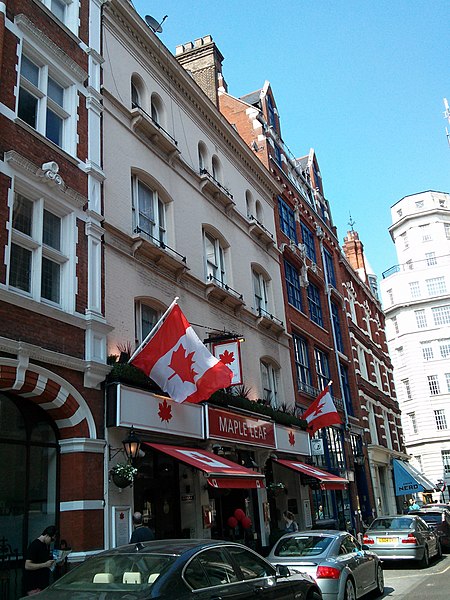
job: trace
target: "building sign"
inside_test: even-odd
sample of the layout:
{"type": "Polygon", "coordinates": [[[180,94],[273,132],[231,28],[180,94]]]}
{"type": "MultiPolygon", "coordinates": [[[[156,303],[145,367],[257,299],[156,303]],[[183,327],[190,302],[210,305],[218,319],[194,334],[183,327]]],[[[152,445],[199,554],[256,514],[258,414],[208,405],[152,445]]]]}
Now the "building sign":
{"type": "Polygon", "coordinates": [[[240,342],[237,340],[231,340],[229,341],[213,344],[213,355],[224,363],[232,371],[233,375],[231,385],[237,385],[242,384],[242,372],[241,363],[240,342]]]}
{"type": "Polygon", "coordinates": [[[275,448],[275,431],[273,423],[260,419],[249,416],[245,416],[237,414],[207,405],[207,437],[211,439],[217,439],[238,442],[242,442],[251,445],[262,447],[275,448]]]}
{"type": "Polygon", "coordinates": [[[309,434],[305,431],[301,430],[298,428],[275,424],[276,442],[276,446],[277,450],[289,452],[298,455],[304,455],[309,456],[311,453],[309,443],[309,434]]]}
{"type": "Polygon", "coordinates": [[[312,456],[319,456],[324,455],[324,450],[323,439],[312,439],[310,443],[311,443],[311,452],[312,456]]]}
{"type": "Polygon", "coordinates": [[[112,506],[112,545],[115,547],[129,543],[131,532],[131,510],[130,506],[112,506]]]}

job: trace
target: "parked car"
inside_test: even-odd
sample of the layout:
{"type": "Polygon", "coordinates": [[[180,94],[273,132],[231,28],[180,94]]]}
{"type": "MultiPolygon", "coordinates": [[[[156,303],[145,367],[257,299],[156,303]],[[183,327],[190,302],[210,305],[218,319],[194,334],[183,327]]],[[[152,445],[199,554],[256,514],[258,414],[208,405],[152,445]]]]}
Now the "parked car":
{"type": "Polygon", "coordinates": [[[267,558],[273,564],[286,566],[290,569],[294,568],[305,572],[315,579],[322,592],[324,600],[354,600],[373,590],[377,591],[379,595],[383,594],[384,588],[384,577],[381,562],[375,553],[365,550],[354,537],[345,531],[327,530],[309,530],[286,534],[280,538],[270,552],[267,558]]]}
{"type": "Polygon", "coordinates": [[[423,519],[431,529],[435,530],[439,536],[442,547],[449,551],[450,547],[450,507],[443,507],[442,505],[435,504],[425,505],[419,510],[408,513],[417,515],[423,519]]]}
{"type": "Polygon", "coordinates": [[[435,556],[442,557],[442,547],[437,533],[428,527],[421,517],[412,514],[381,517],[374,520],[366,531],[362,542],[368,546],[383,559],[396,560],[414,560],[419,561],[424,568],[429,565],[430,558],[435,556]]]}
{"type": "Polygon", "coordinates": [[[127,545],[92,556],[48,587],[39,596],[39,600],[119,600],[126,597],[132,600],[184,600],[199,599],[204,600],[217,599],[248,600],[251,596],[273,600],[321,600],[322,596],[319,588],[313,579],[305,574],[292,572],[284,566],[275,567],[257,553],[242,545],[226,541],[194,540],[161,540],[127,545]]]}

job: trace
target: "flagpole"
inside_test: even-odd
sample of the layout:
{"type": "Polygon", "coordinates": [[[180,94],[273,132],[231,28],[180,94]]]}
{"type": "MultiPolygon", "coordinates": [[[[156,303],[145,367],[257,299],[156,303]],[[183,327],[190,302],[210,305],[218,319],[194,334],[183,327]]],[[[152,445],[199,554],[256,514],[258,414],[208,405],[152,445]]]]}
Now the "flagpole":
{"type": "Polygon", "coordinates": [[[135,350],[128,361],[129,364],[132,360],[148,342],[149,340],[154,334],[169,313],[175,305],[179,299],[179,297],[175,297],[174,301],[170,305],[151,330],[145,338],[141,343],[135,350]]]}

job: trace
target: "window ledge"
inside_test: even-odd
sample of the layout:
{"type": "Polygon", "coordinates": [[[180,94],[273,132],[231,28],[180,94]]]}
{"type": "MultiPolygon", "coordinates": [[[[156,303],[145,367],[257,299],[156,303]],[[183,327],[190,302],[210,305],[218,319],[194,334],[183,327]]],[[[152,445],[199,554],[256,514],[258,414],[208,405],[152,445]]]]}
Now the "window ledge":
{"type": "Polygon", "coordinates": [[[177,146],[177,141],[168,134],[163,128],[153,121],[150,116],[145,113],[141,108],[133,108],[131,111],[131,128],[136,133],[141,133],[170,157],[180,153],[177,146]]]}
{"type": "Polygon", "coordinates": [[[243,296],[231,291],[231,288],[219,285],[213,282],[207,282],[205,290],[205,294],[208,300],[213,300],[230,307],[237,313],[245,304],[243,296]]]}
{"type": "Polygon", "coordinates": [[[257,326],[262,329],[270,331],[276,334],[277,336],[284,332],[285,328],[283,322],[278,319],[272,315],[268,314],[259,314],[257,321],[257,326]]]}
{"type": "Polygon", "coordinates": [[[235,206],[232,194],[209,174],[207,171],[203,170],[200,175],[200,187],[202,191],[207,193],[221,206],[227,211],[228,210],[235,206]]]}
{"type": "Polygon", "coordinates": [[[264,244],[268,246],[273,245],[275,242],[273,234],[267,229],[257,220],[253,216],[249,217],[248,230],[250,234],[254,236],[258,239],[264,244]]]}
{"type": "Polygon", "coordinates": [[[132,253],[134,257],[138,255],[143,258],[150,258],[155,264],[163,266],[173,273],[174,273],[178,279],[182,274],[188,270],[186,262],[186,257],[175,254],[175,251],[166,246],[162,246],[148,239],[145,233],[141,232],[132,235],[132,253]]]}

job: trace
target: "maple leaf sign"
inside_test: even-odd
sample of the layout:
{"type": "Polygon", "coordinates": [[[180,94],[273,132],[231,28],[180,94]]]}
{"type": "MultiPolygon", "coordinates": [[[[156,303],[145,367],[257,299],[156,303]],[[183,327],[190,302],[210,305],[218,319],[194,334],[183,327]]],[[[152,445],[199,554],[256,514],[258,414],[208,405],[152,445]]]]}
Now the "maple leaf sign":
{"type": "Polygon", "coordinates": [[[167,402],[164,398],[163,402],[159,404],[159,408],[158,415],[163,423],[165,421],[169,422],[172,418],[172,411],[171,407],[167,402]]]}
{"type": "Polygon", "coordinates": [[[226,350],[221,354],[220,353],[219,358],[222,363],[226,365],[232,364],[235,360],[234,356],[234,352],[230,352],[226,350]]]}
{"type": "Polygon", "coordinates": [[[317,416],[321,414],[322,413],[322,409],[325,405],[325,402],[324,402],[320,404],[319,404],[316,408],[313,413],[314,416],[317,416]]]}
{"type": "Polygon", "coordinates": [[[175,372],[168,378],[169,380],[177,374],[183,382],[189,381],[187,382],[195,383],[194,378],[197,373],[192,367],[194,351],[186,355],[186,351],[182,344],[181,344],[177,350],[172,353],[171,361],[169,367],[175,372]]]}

